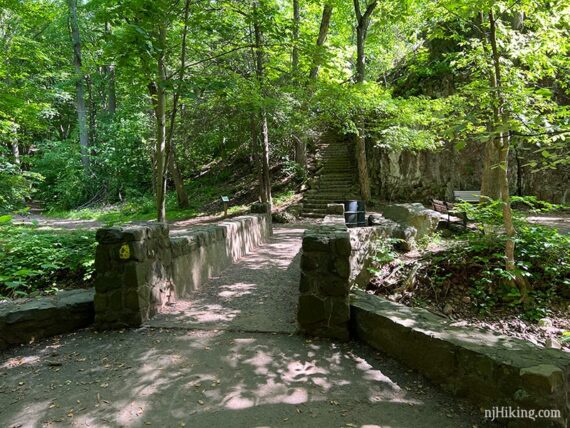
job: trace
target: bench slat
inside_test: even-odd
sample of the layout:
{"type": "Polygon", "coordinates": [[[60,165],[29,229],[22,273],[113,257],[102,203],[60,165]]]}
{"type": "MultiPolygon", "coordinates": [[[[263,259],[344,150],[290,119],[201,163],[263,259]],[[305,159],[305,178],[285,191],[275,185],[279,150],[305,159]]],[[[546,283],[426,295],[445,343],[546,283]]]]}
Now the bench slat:
{"type": "Polygon", "coordinates": [[[459,200],[461,200],[467,202],[478,202],[480,201],[481,193],[482,192],[474,190],[472,191],[454,191],[454,199],[459,200]]]}

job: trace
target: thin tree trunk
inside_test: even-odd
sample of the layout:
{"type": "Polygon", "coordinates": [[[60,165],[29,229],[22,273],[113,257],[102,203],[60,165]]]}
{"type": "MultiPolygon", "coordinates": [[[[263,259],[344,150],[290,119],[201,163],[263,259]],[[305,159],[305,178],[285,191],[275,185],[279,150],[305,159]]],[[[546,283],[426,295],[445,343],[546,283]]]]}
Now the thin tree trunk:
{"type": "Polygon", "coordinates": [[[156,123],[155,167],[156,196],[157,214],[157,218],[158,222],[166,222],[166,185],[167,171],[168,149],[166,134],[166,95],[164,85],[166,78],[166,73],[164,53],[166,42],[166,29],[162,25],[159,30],[159,46],[160,50],[157,62],[157,80],[155,86],[155,95],[154,107],[156,123]]]}
{"type": "Polygon", "coordinates": [[[492,51],[493,74],[491,80],[491,87],[493,94],[493,112],[495,128],[498,124],[500,130],[496,133],[497,137],[495,139],[499,156],[499,180],[498,185],[503,206],[503,220],[507,239],[505,247],[505,269],[513,273],[514,281],[519,287],[523,301],[525,300],[528,292],[526,281],[519,275],[515,274],[515,241],[516,231],[513,222],[513,218],[509,191],[508,168],[508,160],[510,145],[510,136],[507,130],[509,125],[509,114],[506,108],[502,85],[502,77],[499,53],[496,36],[496,23],[494,13],[490,9],[488,16],[490,25],[489,38],[492,51]]]}
{"type": "Polygon", "coordinates": [[[81,43],[77,11],[77,0],[68,0],[69,14],[74,57],[74,61],[76,84],[76,111],[77,109],[81,154],[81,160],[86,174],[89,169],[89,139],[87,126],[86,111],[84,92],[84,77],[82,71],[81,43]]]}
{"type": "Polygon", "coordinates": [[[14,161],[15,164],[19,166],[21,163],[20,152],[18,143],[18,139],[17,130],[18,128],[16,124],[13,124],[12,129],[10,145],[14,161]]]}
{"type": "MultiPolygon", "coordinates": [[[[116,86],[115,65],[111,63],[111,64],[105,66],[104,68],[107,80],[107,112],[112,116],[114,116],[116,111],[116,86]]],[[[105,22],[105,33],[110,36],[111,33],[111,27],[109,22],[105,22]]]]}
{"type": "MultiPolygon", "coordinates": [[[[272,204],[271,186],[269,160],[269,133],[266,108],[262,106],[260,110],[261,140],[262,147],[261,166],[261,198],[262,202],[269,204],[270,209],[272,204]]],[[[254,8],[254,19],[253,23],[254,27],[255,46],[256,76],[263,96],[265,95],[264,80],[264,56],[263,33],[260,24],[258,15],[259,11],[259,2],[255,0],[253,4],[254,8]]]]}
{"type": "MultiPolygon", "coordinates": [[[[360,4],[360,0],[353,0],[355,12],[357,20],[357,49],[356,72],[356,84],[365,82],[366,67],[365,54],[365,46],[368,28],[372,14],[378,3],[376,0],[367,5],[364,15],[361,11],[360,4]]],[[[371,192],[366,153],[366,143],[365,120],[362,116],[359,121],[358,133],[356,137],[356,154],[361,197],[366,201],[371,200],[371,192]]]]}
{"type": "Polygon", "coordinates": [[[19,165],[21,164],[19,148],[17,141],[11,143],[11,147],[12,153],[14,159],[14,163],[17,165],[19,165]]]}
{"type": "Polygon", "coordinates": [[[499,155],[495,140],[495,136],[491,136],[490,140],[485,143],[483,157],[483,167],[481,183],[481,195],[493,199],[500,199],[500,193],[497,184],[500,179],[499,174],[500,164],[499,155]]]}
{"type": "Polygon", "coordinates": [[[305,141],[304,141],[295,135],[293,135],[293,137],[295,144],[295,162],[303,167],[305,167],[306,163],[306,145],[305,141]]]}
{"type": "Polygon", "coordinates": [[[332,5],[324,4],[323,11],[319,31],[316,44],[316,55],[313,60],[313,64],[310,71],[309,78],[312,79],[316,79],[318,75],[319,70],[322,63],[322,49],[327,38],[333,9],[332,5]]]}
{"type": "MultiPolygon", "coordinates": [[[[187,208],[189,205],[188,195],[185,188],[182,176],[179,169],[176,157],[176,152],[174,140],[174,132],[181,88],[181,84],[179,83],[173,98],[173,103],[170,120],[170,125],[167,144],[169,148],[168,167],[175,185],[177,197],[177,203],[180,208],[187,208]]],[[[184,25],[181,48],[180,61],[180,73],[179,77],[181,83],[184,78],[185,70],[187,36],[190,0],[186,0],[184,11],[184,25]]]]}
{"type": "Polygon", "coordinates": [[[116,78],[115,65],[111,64],[107,67],[108,79],[108,99],[107,108],[109,113],[114,116],[116,112],[117,103],[116,96],[116,78]]]}
{"type": "Polygon", "coordinates": [[[262,151],[262,177],[263,187],[264,191],[262,195],[262,202],[268,203],[271,208],[272,203],[271,184],[270,176],[269,159],[269,134],[267,118],[267,114],[264,108],[261,112],[261,119],[262,151]]]}
{"type": "Polygon", "coordinates": [[[292,33],[293,38],[292,42],[293,46],[292,53],[292,72],[295,77],[299,76],[298,75],[299,69],[299,49],[298,42],[299,44],[300,21],[300,15],[299,0],[293,0],[293,35],[292,33]]]}
{"type": "Polygon", "coordinates": [[[371,16],[378,4],[378,0],[375,0],[368,4],[364,13],[361,12],[360,0],[353,0],[355,12],[357,20],[357,24],[356,28],[357,32],[357,47],[356,70],[356,83],[365,82],[366,61],[365,52],[365,46],[368,28],[370,23],[371,16]]]}
{"type": "MultiPolygon", "coordinates": [[[[87,84],[88,97],[89,113],[89,125],[88,129],[89,141],[94,142],[96,141],[96,118],[97,110],[93,92],[93,83],[91,78],[88,74],[85,79],[87,84]]],[[[91,144],[91,154],[94,154],[93,147],[91,144]]]]}

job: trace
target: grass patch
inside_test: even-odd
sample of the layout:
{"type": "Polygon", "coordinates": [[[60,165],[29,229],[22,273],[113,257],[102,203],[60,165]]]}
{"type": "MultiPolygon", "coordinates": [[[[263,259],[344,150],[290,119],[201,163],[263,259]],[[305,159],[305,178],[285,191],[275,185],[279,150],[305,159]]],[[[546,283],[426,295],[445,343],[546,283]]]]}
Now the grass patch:
{"type": "MultiPolygon", "coordinates": [[[[87,208],[76,210],[51,210],[45,214],[50,217],[77,220],[96,220],[111,225],[139,221],[147,221],[156,219],[156,207],[154,198],[150,195],[131,199],[124,203],[87,208]]],[[[189,207],[181,209],[177,206],[176,193],[168,192],[166,200],[167,210],[167,220],[173,221],[190,219],[205,215],[215,215],[223,212],[223,208],[219,202],[221,195],[231,194],[226,183],[216,178],[203,177],[199,180],[193,181],[186,186],[189,198],[189,207]]],[[[233,214],[241,212],[246,209],[244,205],[236,205],[229,208],[228,213],[233,214]]]]}

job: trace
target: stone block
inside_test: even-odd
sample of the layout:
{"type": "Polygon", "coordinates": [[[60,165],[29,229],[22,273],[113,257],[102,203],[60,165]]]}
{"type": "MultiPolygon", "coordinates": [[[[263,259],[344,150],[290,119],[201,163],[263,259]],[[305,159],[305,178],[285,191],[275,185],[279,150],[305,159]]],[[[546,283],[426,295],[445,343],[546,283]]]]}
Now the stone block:
{"type": "Polygon", "coordinates": [[[308,326],[326,320],[327,314],[324,300],[314,295],[309,294],[305,295],[300,295],[297,318],[299,324],[303,327],[308,326]]]}
{"type": "Polygon", "coordinates": [[[334,249],[336,254],[340,256],[350,256],[352,251],[350,239],[348,232],[344,232],[342,233],[337,233],[336,238],[334,244],[334,249]]]}
{"type": "Polygon", "coordinates": [[[439,222],[439,215],[434,211],[425,208],[422,204],[416,203],[409,203],[407,204],[395,204],[384,207],[383,212],[384,217],[392,220],[400,224],[405,227],[414,227],[417,231],[418,238],[431,234],[435,231],[439,222]]]}
{"type": "Polygon", "coordinates": [[[335,259],[334,264],[334,271],[342,278],[348,279],[350,276],[351,268],[350,261],[348,257],[339,257],[335,259]]]}
{"type": "Polygon", "coordinates": [[[319,295],[324,296],[344,297],[348,306],[349,283],[347,278],[340,278],[339,276],[331,274],[323,274],[315,281],[318,286],[319,295]]]}
{"type": "Polygon", "coordinates": [[[87,326],[94,321],[94,311],[93,304],[94,294],[93,290],[65,290],[53,296],[41,297],[30,301],[22,299],[2,304],[0,308],[0,350],[12,345],[25,343],[45,337],[70,332],[87,326]]]}
{"type": "Polygon", "coordinates": [[[272,221],[275,223],[287,224],[288,223],[293,223],[297,220],[295,216],[292,214],[286,211],[282,211],[278,212],[274,212],[272,215],[272,221]]]}
{"type": "Polygon", "coordinates": [[[304,252],[327,252],[331,250],[331,246],[330,245],[331,239],[329,235],[308,233],[306,232],[303,238],[302,248],[304,252]]]}
{"type": "Polygon", "coordinates": [[[565,378],[564,371],[559,367],[549,364],[541,364],[535,366],[524,368],[520,370],[520,375],[526,385],[531,389],[544,394],[551,394],[557,391],[563,390],[565,385],[565,378]]]}

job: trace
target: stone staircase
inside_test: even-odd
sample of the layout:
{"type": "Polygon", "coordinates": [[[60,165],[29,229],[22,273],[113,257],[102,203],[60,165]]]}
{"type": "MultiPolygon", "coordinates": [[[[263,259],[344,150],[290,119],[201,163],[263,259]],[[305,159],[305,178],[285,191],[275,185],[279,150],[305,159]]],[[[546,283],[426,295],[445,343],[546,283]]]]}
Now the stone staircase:
{"type": "Polygon", "coordinates": [[[322,142],[317,148],[317,163],[320,167],[317,171],[315,182],[307,192],[305,192],[303,199],[303,217],[321,218],[326,215],[327,208],[327,204],[334,203],[339,201],[360,199],[360,194],[357,182],[357,167],[348,141],[331,138],[322,142]]]}

